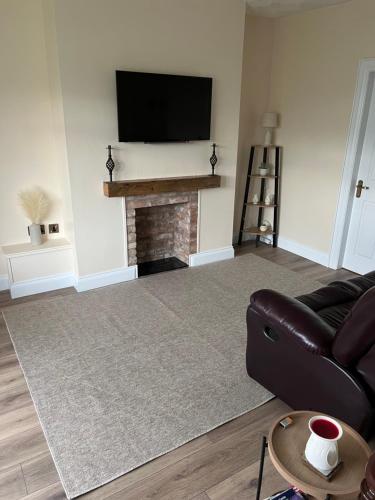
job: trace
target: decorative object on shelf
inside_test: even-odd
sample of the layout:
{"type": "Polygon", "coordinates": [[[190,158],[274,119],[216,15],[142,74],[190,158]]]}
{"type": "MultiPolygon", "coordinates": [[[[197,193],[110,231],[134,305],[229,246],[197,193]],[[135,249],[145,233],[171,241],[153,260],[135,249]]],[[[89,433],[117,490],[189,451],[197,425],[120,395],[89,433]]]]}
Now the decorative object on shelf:
{"type": "Polygon", "coordinates": [[[305,457],[307,461],[311,466],[322,474],[328,477],[337,466],[339,462],[338,446],[337,441],[343,436],[343,430],[341,425],[335,419],[322,415],[311,417],[308,424],[311,433],[306,445],[305,452],[305,457]]]}
{"type": "Polygon", "coordinates": [[[268,146],[272,145],[273,141],[273,129],[278,127],[278,114],[274,112],[267,112],[263,114],[262,121],[262,127],[265,128],[265,133],[264,146],[268,146]]]}
{"type": "Polygon", "coordinates": [[[216,147],[217,147],[216,143],[213,143],[212,146],[213,150],[212,154],[210,158],[210,162],[212,169],[212,174],[210,175],[215,175],[215,167],[217,163],[218,160],[216,154],[216,147]]]}
{"type": "Polygon", "coordinates": [[[50,203],[46,194],[41,189],[34,189],[19,192],[18,196],[20,204],[23,209],[26,216],[30,221],[29,231],[31,244],[35,246],[42,244],[41,222],[46,215],[47,215],[50,203]]]}
{"type": "Polygon", "coordinates": [[[30,241],[33,246],[37,246],[42,244],[42,237],[40,225],[35,223],[32,223],[29,227],[29,229],[30,241]]]}
{"type": "Polygon", "coordinates": [[[259,202],[259,198],[257,193],[255,193],[252,199],[252,203],[255,205],[257,205],[259,202]]]}
{"type": "Polygon", "coordinates": [[[265,176],[269,174],[270,170],[270,165],[266,163],[262,162],[259,167],[259,173],[261,176],[265,176]]]}
{"type": "Polygon", "coordinates": [[[269,193],[267,193],[265,199],[265,205],[271,205],[273,202],[273,194],[269,193]]]}
{"type": "Polygon", "coordinates": [[[267,147],[259,145],[252,145],[250,151],[243,203],[238,241],[239,247],[242,243],[244,233],[255,236],[256,245],[257,247],[264,233],[260,229],[263,219],[263,212],[266,209],[273,208],[273,218],[272,231],[267,231],[267,234],[272,234],[272,246],[277,248],[278,236],[279,208],[280,175],[281,171],[281,152],[282,148],[278,146],[267,147]],[[258,156],[262,154],[262,162],[261,166],[266,165],[270,171],[274,171],[274,175],[260,175],[254,171],[258,156]],[[258,209],[257,221],[256,225],[249,227],[245,227],[247,209],[258,209]],[[252,199],[252,203],[249,203],[250,192],[254,193],[255,189],[258,199],[258,203],[254,203],[254,194],[252,199]],[[268,199],[270,202],[268,208],[268,199]],[[265,194],[273,192],[273,194],[265,194]]]}
{"type": "Polygon", "coordinates": [[[264,220],[260,226],[259,227],[260,231],[265,232],[270,229],[271,229],[272,225],[271,224],[268,220],[264,220]]]}
{"type": "Polygon", "coordinates": [[[110,182],[114,181],[113,180],[113,178],[112,174],[115,167],[115,164],[112,158],[112,146],[110,145],[108,145],[106,149],[108,150],[108,158],[106,164],[106,168],[107,168],[109,172],[110,182]]]}

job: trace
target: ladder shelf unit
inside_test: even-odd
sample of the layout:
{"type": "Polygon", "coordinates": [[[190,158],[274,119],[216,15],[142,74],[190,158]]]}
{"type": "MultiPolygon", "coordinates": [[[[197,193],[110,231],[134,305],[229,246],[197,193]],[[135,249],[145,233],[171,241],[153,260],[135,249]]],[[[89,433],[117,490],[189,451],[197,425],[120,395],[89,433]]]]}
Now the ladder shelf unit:
{"type": "Polygon", "coordinates": [[[272,236],[273,247],[277,247],[278,237],[279,209],[280,180],[281,168],[281,146],[271,146],[253,145],[250,150],[250,154],[245,188],[244,201],[242,211],[240,229],[238,241],[238,245],[241,245],[244,233],[255,235],[256,239],[256,245],[258,246],[261,236],[270,235],[272,236]],[[263,176],[259,174],[254,173],[253,169],[256,153],[258,149],[263,149],[263,164],[268,162],[270,149],[275,151],[275,161],[274,165],[275,171],[274,175],[268,174],[263,176]],[[262,222],[263,214],[265,208],[273,208],[273,226],[265,231],[261,231],[259,228],[262,222]],[[260,179],[260,190],[259,197],[260,201],[256,204],[248,200],[252,179],[260,179]],[[248,208],[258,208],[257,227],[253,227],[245,228],[245,221],[248,208]],[[266,185],[269,180],[274,181],[274,201],[270,204],[265,204],[264,200],[266,185]]]}

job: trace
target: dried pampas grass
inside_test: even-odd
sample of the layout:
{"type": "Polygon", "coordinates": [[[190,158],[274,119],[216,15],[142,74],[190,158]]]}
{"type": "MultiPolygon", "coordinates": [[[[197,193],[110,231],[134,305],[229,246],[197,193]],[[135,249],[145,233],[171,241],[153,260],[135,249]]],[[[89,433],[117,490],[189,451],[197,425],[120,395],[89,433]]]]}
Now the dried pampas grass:
{"type": "Polygon", "coordinates": [[[27,218],[34,224],[40,224],[46,216],[48,211],[49,205],[49,201],[47,196],[42,190],[38,189],[33,189],[19,192],[18,196],[20,204],[24,211],[27,218]]]}

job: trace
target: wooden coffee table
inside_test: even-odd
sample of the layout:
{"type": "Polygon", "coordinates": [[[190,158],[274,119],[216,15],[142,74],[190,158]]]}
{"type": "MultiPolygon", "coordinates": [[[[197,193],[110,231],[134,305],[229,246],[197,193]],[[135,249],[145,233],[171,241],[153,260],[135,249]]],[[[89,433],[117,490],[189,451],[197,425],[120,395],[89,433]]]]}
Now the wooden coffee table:
{"type": "MultiPolygon", "coordinates": [[[[330,498],[345,500],[355,500],[360,490],[360,484],[365,474],[365,467],[372,451],[362,437],[348,425],[340,421],[344,431],[343,436],[338,442],[340,458],[344,463],[330,482],[310,470],[304,463],[302,457],[310,432],[308,426],[309,418],[322,413],[307,411],[298,411],[289,413],[281,417],[275,422],[268,435],[268,442],[264,436],[259,479],[261,488],[265,447],[268,445],[270,459],[278,472],[288,482],[313,498],[320,500],[330,498]],[[291,417],[294,423],[285,429],[280,426],[279,422],[286,417],[291,417]]],[[[259,498],[260,488],[256,497],[259,498]]]]}

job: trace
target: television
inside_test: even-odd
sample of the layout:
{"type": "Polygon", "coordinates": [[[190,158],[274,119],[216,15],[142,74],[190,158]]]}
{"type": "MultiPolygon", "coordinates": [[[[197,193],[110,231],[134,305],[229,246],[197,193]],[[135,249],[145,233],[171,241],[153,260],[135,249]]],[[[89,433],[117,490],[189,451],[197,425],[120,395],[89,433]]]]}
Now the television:
{"type": "Polygon", "coordinates": [[[118,127],[119,142],[179,142],[205,140],[210,140],[212,78],[149,73],[125,71],[116,71],[118,127]]]}

